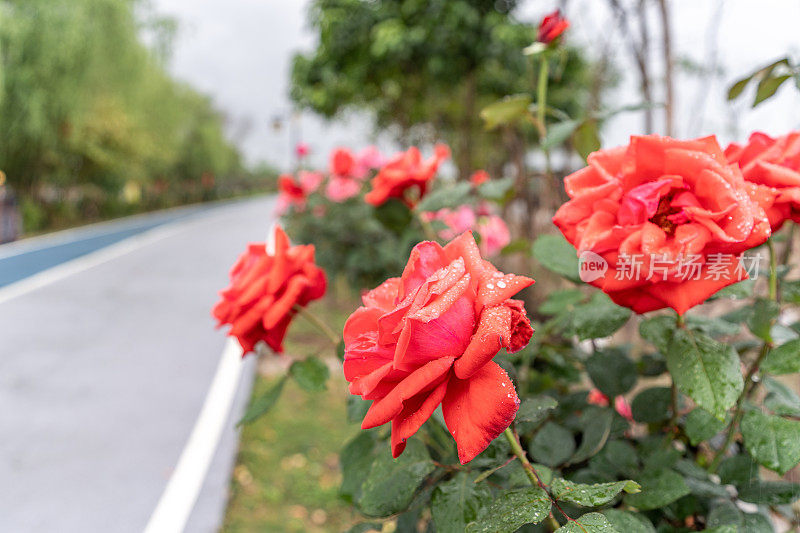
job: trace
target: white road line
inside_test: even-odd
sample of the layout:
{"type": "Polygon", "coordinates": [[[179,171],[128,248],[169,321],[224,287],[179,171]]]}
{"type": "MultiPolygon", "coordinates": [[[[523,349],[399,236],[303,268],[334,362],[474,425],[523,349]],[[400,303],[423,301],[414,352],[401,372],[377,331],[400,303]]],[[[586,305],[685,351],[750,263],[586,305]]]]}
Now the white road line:
{"type": "Polygon", "coordinates": [[[196,502],[228,418],[239,384],[244,365],[242,359],[242,351],[235,339],[228,339],[210,389],[188,441],[180,457],[176,467],[145,529],[145,533],[182,533],[196,502]]]}
{"type": "Polygon", "coordinates": [[[0,304],[33,291],[82,271],[92,268],[175,234],[186,229],[187,223],[174,223],[154,228],[77,258],[70,260],[8,285],[0,289],[0,304]]]}
{"type": "MultiPolygon", "coordinates": [[[[182,533],[192,512],[202,487],[228,419],[239,385],[244,366],[242,349],[235,339],[229,338],[227,342],[208,393],[198,418],[167,485],[143,533],[182,533]]],[[[275,230],[277,225],[274,221],[269,227],[265,245],[268,253],[275,254],[275,230]]]]}

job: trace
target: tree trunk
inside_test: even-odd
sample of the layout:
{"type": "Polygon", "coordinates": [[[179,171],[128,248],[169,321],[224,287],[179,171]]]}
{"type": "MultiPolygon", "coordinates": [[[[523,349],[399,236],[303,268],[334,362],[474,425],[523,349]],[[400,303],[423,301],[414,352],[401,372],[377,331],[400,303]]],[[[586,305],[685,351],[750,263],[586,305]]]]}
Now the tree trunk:
{"type": "Polygon", "coordinates": [[[669,11],[666,0],[659,0],[662,29],[663,43],[663,49],[665,68],[665,86],[666,96],[664,109],[665,113],[666,135],[670,136],[674,136],[674,97],[673,74],[673,64],[671,38],[671,28],[669,11]]]}

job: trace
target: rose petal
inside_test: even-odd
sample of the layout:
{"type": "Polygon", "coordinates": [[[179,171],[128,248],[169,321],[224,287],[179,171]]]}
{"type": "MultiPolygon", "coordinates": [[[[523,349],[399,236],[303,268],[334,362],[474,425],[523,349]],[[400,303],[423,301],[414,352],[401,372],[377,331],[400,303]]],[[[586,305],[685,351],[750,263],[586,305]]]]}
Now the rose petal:
{"type": "Polygon", "coordinates": [[[491,360],[467,380],[451,379],[448,384],[446,393],[442,403],[444,418],[448,429],[455,439],[461,464],[466,464],[480,453],[501,433],[511,424],[518,409],[519,400],[511,380],[503,369],[491,360]]]}

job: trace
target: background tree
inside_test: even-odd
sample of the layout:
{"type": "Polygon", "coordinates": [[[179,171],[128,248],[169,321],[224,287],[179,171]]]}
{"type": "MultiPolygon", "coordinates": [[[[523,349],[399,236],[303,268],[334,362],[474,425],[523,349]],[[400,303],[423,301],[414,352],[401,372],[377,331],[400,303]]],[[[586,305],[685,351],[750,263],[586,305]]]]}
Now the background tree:
{"type": "MultiPolygon", "coordinates": [[[[373,117],[377,128],[389,128],[401,143],[406,144],[443,140],[452,146],[460,177],[465,177],[476,168],[485,167],[498,173],[515,149],[519,140],[500,131],[487,132],[479,116],[480,109],[506,95],[531,91],[536,75],[529,59],[521,51],[536,40],[537,26],[517,20],[514,16],[517,1],[473,0],[444,1],[400,0],[317,0],[311,6],[309,19],[319,38],[317,49],[307,55],[299,54],[294,58],[292,96],[299,105],[329,117],[348,109],[367,110],[373,117]]],[[[560,67],[551,73],[549,105],[571,115],[579,114],[588,100],[592,78],[589,64],[577,49],[569,49],[560,67]]],[[[525,136],[535,140],[536,132],[532,125],[523,129],[525,136]]]]}
{"type": "Polygon", "coordinates": [[[91,218],[124,213],[114,211],[124,187],[149,194],[158,205],[201,199],[213,181],[242,173],[241,156],[223,134],[224,119],[207,98],[169,76],[165,64],[175,26],[173,21],[153,16],[139,0],[5,0],[0,3],[0,116],[4,131],[0,141],[0,165],[21,197],[29,231],[40,226],[72,224],[91,218]],[[154,46],[146,46],[142,38],[143,32],[153,37],[154,46]],[[65,196],[79,198],[68,205],[62,201],[65,196]]]}

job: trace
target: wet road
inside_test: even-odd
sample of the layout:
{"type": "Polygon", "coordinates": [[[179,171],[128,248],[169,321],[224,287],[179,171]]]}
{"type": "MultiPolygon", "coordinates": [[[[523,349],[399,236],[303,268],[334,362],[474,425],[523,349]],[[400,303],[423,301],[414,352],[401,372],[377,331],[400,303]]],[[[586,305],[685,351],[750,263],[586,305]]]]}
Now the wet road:
{"type": "MultiPolygon", "coordinates": [[[[272,200],[263,198],[206,208],[166,213],[39,239],[0,248],[0,296],[0,452],[0,531],[39,532],[139,532],[145,528],[187,443],[215,375],[226,342],[222,332],[215,330],[209,313],[219,289],[226,285],[228,269],[248,241],[264,239],[271,220],[272,200]],[[23,280],[25,272],[36,274],[23,280]]],[[[252,378],[253,360],[244,363],[239,386],[217,450],[185,531],[215,531],[221,519],[238,438],[233,428],[245,401],[252,378]]]]}

